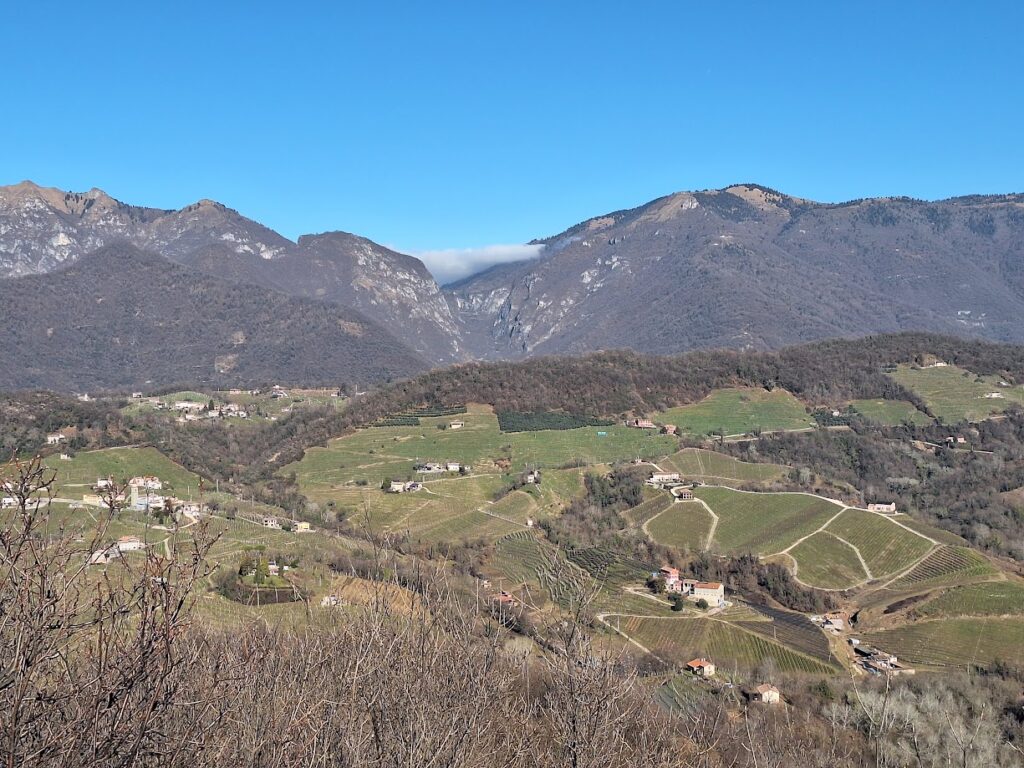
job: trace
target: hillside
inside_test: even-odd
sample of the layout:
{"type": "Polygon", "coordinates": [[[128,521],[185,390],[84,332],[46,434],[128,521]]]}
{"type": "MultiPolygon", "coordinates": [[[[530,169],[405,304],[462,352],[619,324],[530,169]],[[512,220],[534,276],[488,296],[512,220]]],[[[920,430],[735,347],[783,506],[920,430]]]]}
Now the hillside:
{"type": "Polygon", "coordinates": [[[85,193],[72,193],[24,182],[0,189],[0,278],[45,273],[72,263],[104,245],[122,240],[213,276],[352,307],[381,324],[430,361],[445,362],[461,358],[457,329],[445,298],[426,268],[415,258],[396,253],[363,238],[341,232],[301,237],[297,243],[215,201],[203,200],[175,211],[124,205],[97,188],[85,193]]]}
{"type": "Polygon", "coordinates": [[[5,331],[0,337],[0,387],[9,389],[33,387],[70,391],[141,386],[149,382],[192,382],[200,384],[252,384],[273,381],[367,384],[410,375],[427,367],[426,361],[376,324],[353,310],[204,276],[123,243],[104,247],[77,263],[56,272],[0,281],[0,313],[5,331]]]}
{"type": "Polygon", "coordinates": [[[737,185],[723,190],[672,194],[637,208],[596,217],[540,242],[547,245],[539,259],[481,273],[446,288],[462,324],[466,347],[478,358],[571,353],[626,347],[655,354],[710,347],[769,349],[808,340],[902,330],[919,330],[977,336],[1000,341],[1024,341],[1024,327],[1018,321],[1024,306],[1024,272],[1020,267],[1024,244],[1024,195],[975,196],[932,202],[898,198],[868,199],[833,205],[793,198],[756,185],[737,185]]]}

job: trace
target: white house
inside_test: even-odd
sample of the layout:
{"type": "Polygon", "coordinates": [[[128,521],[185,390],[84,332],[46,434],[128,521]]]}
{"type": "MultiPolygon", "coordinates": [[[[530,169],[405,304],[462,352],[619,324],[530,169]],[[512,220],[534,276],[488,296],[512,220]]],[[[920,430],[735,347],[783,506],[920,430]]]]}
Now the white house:
{"type": "Polygon", "coordinates": [[[199,411],[204,410],[206,406],[202,403],[189,401],[178,401],[174,403],[174,409],[180,411],[199,411]]]}
{"type": "Polygon", "coordinates": [[[653,485],[659,485],[669,483],[674,483],[679,482],[680,476],[678,472],[652,472],[649,478],[649,483],[653,485]]]}
{"type": "Polygon", "coordinates": [[[708,603],[709,607],[721,607],[724,603],[724,587],[722,583],[716,582],[697,582],[694,586],[692,595],[695,600],[703,599],[708,603]]]}
{"type": "Polygon", "coordinates": [[[776,704],[780,702],[780,692],[776,686],[769,684],[761,684],[752,689],[748,695],[751,701],[756,701],[768,704],[776,704]]]}
{"type": "Polygon", "coordinates": [[[387,490],[391,493],[404,493],[406,490],[406,486],[405,482],[401,481],[391,481],[387,490]]]}
{"type": "Polygon", "coordinates": [[[447,462],[445,466],[446,471],[451,472],[460,472],[460,462],[447,462]]]}
{"type": "Polygon", "coordinates": [[[66,441],[66,436],[61,433],[52,433],[47,435],[46,440],[47,445],[56,445],[66,441]]]}
{"type": "Polygon", "coordinates": [[[12,507],[16,506],[16,499],[13,497],[6,496],[4,497],[0,497],[0,509],[12,508],[12,507]]]}
{"type": "Polygon", "coordinates": [[[896,512],[896,507],[895,503],[870,503],[867,507],[868,511],[872,512],[892,514],[896,512]]]}
{"type": "Polygon", "coordinates": [[[275,529],[281,529],[281,524],[276,517],[268,517],[263,517],[262,524],[265,528],[275,529]]]}
{"type": "Polygon", "coordinates": [[[458,420],[449,423],[449,429],[455,430],[462,429],[465,425],[464,421],[458,420]]]}
{"type": "Polygon", "coordinates": [[[136,487],[148,490],[162,490],[163,484],[161,480],[155,476],[137,476],[139,477],[134,477],[129,481],[129,485],[134,488],[136,487]]]}
{"type": "Polygon", "coordinates": [[[119,538],[114,547],[120,553],[140,550],[145,549],[145,544],[142,540],[135,536],[124,536],[119,538]]]}

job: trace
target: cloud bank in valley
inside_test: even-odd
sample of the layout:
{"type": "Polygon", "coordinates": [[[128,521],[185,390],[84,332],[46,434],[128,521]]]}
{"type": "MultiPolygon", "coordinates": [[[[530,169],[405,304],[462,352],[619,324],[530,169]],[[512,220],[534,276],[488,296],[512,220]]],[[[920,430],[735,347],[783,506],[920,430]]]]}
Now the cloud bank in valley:
{"type": "Polygon", "coordinates": [[[439,284],[451,283],[495,265],[532,259],[539,255],[544,246],[540,244],[506,245],[497,244],[471,248],[460,248],[420,251],[411,253],[424,262],[439,284]]]}

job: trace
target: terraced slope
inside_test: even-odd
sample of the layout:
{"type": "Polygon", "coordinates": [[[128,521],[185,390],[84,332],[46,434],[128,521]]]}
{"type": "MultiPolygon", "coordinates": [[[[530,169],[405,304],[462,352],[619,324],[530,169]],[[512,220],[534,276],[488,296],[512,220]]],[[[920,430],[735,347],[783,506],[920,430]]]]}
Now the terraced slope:
{"type": "Polygon", "coordinates": [[[753,482],[767,482],[783,476],[790,468],[780,465],[743,462],[732,457],[709,450],[698,448],[686,448],[659,461],[659,466],[668,471],[675,471],[688,480],[697,480],[709,484],[732,485],[753,482]]]}
{"type": "Polygon", "coordinates": [[[798,544],[787,553],[796,561],[798,567],[797,576],[804,583],[827,589],[848,589],[869,579],[854,548],[826,531],[816,533],[798,544]]]}
{"type": "Polygon", "coordinates": [[[923,557],[932,548],[933,543],[922,536],[901,527],[885,517],[858,509],[847,509],[835,520],[829,524],[826,530],[832,534],[843,539],[859,551],[874,578],[895,573],[910,567],[915,561],[923,557]]]}

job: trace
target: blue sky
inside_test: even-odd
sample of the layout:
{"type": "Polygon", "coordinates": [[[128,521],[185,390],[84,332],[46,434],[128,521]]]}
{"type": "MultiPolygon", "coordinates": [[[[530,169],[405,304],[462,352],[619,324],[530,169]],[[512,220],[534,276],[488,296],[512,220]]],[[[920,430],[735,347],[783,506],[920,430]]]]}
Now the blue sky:
{"type": "Polygon", "coordinates": [[[831,201],[886,194],[931,197],[1024,190],[1024,151],[1020,137],[1024,105],[1020,51],[1024,3],[953,3],[577,2],[435,3],[6,3],[0,13],[0,46],[5,60],[0,128],[0,184],[27,179],[75,191],[97,186],[125,201],[171,208],[212,197],[290,236],[340,228],[413,252],[515,243],[555,233],[587,217],[638,204],[673,191],[756,181],[799,196],[831,201]]]}

